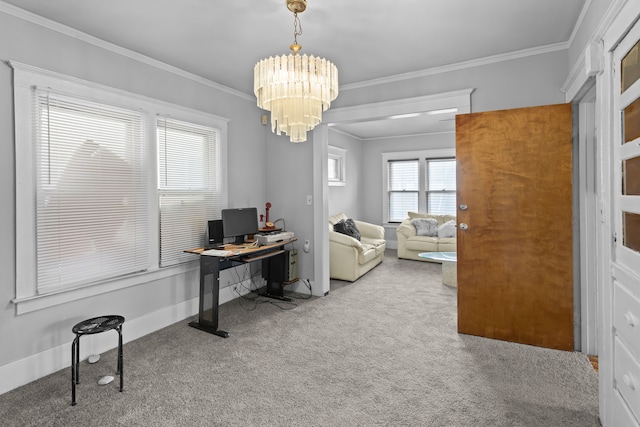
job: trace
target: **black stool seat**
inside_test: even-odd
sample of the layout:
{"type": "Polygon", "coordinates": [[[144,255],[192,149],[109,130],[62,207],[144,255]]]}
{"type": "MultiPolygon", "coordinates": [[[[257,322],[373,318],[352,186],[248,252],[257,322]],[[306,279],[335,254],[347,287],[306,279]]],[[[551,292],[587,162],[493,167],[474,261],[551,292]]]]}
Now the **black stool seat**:
{"type": "Polygon", "coordinates": [[[80,345],[80,336],[99,333],[111,330],[116,330],[119,336],[118,345],[118,371],[120,378],[120,392],[123,392],[123,363],[122,340],[122,326],[125,320],[123,316],[115,315],[106,315],[97,317],[80,322],[73,327],[72,331],[76,336],[73,341],[72,346],[72,406],[76,405],[76,384],[79,384],[80,345]]]}
{"type": "Polygon", "coordinates": [[[123,324],[125,320],[123,316],[115,315],[108,315],[86,320],[75,325],[72,329],[73,333],[82,335],[98,333],[114,329],[123,324]]]}

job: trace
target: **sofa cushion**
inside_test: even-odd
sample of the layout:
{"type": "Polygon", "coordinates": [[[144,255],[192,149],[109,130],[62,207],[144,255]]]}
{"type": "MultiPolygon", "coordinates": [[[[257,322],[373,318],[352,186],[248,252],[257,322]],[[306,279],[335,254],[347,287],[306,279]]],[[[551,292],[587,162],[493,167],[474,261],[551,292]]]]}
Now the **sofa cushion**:
{"type": "Polygon", "coordinates": [[[383,253],[386,247],[386,240],[382,239],[377,239],[362,237],[361,241],[362,245],[370,245],[374,248],[376,255],[377,256],[378,256],[383,253]]]}
{"type": "Polygon", "coordinates": [[[416,228],[416,236],[438,236],[438,223],[437,219],[433,218],[415,218],[411,220],[411,224],[416,228]]]}
{"type": "Polygon", "coordinates": [[[340,213],[333,215],[328,218],[329,224],[333,225],[341,220],[346,219],[347,219],[347,215],[343,213],[340,213]]]}
{"type": "Polygon", "coordinates": [[[438,246],[440,239],[436,237],[422,236],[416,236],[407,239],[405,243],[406,249],[421,252],[438,251],[438,246]]]}
{"type": "Polygon", "coordinates": [[[361,235],[353,219],[349,218],[338,221],[334,226],[334,231],[350,236],[360,241],[361,239],[361,235]]]}
{"type": "Polygon", "coordinates": [[[453,220],[449,220],[439,226],[437,232],[437,236],[440,238],[448,238],[455,237],[456,235],[456,222],[453,220]]]}
{"type": "Polygon", "coordinates": [[[426,218],[430,216],[431,215],[427,213],[413,212],[408,212],[407,214],[410,219],[419,218],[426,218]]]}
{"type": "Polygon", "coordinates": [[[364,264],[376,258],[377,257],[377,253],[376,249],[373,245],[367,244],[366,243],[362,245],[363,247],[363,252],[359,253],[358,258],[358,263],[360,264],[364,264]]]}
{"type": "Polygon", "coordinates": [[[439,239],[437,246],[437,250],[435,251],[442,252],[456,252],[457,250],[457,244],[455,236],[454,238],[443,238],[439,239]]]}

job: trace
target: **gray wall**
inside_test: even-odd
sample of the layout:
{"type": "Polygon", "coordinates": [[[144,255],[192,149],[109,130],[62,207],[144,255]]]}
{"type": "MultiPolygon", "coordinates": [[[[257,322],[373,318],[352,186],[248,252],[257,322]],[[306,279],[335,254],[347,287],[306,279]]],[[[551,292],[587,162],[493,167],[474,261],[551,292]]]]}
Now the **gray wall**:
{"type": "Polygon", "coordinates": [[[560,90],[568,72],[567,50],[563,50],[468,68],[368,87],[358,88],[342,91],[332,106],[341,107],[434,94],[468,88],[475,88],[471,100],[472,112],[486,111],[552,104],[564,102],[564,97],[560,90]]]}
{"type": "MultiPolygon", "coordinates": [[[[242,98],[95,46],[5,14],[0,12],[0,61],[12,60],[210,113],[230,119],[228,130],[228,156],[231,167],[229,173],[229,205],[260,205],[265,199],[265,131],[260,124],[260,111],[256,109],[254,101],[242,98]]],[[[15,186],[12,69],[3,62],[0,66],[0,174],[0,237],[0,269],[3,279],[0,285],[0,367],[70,342],[72,338],[71,327],[80,320],[107,313],[123,314],[128,322],[144,315],[162,310],[198,296],[198,274],[190,273],[132,287],[126,289],[17,316],[10,300],[15,297],[15,241],[22,236],[15,236],[15,186]]]]}
{"type": "Polygon", "coordinates": [[[294,246],[298,249],[298,272],[301,279],[313,279],[313,205],[309,206],[306,201],[307,195],[313,195],[312,172],[312,156],[313,132],[308,132],[307,141],[300,143],[291,143],[286,135],[278,136],[271,133],[270,126],[265,126],[267,151],[265,159],[266,169],[265,174],[262,178],[266,183],[266,201],[271,202],[270,219],[274,220],[280,218],[284,219],[288,230],[293,231],[298,239],[294,246]],[[308,253],[303,253],[302,248],[304,240],[310,240],[312,250],[308,253]]]}
{"type": "Polygon", "coordinates": [[[341,212],[352,218],[362,220],[363,216],[363,207],[361,201],[360,195],[363,189],[368,186],[363,182],[363,173],[366,168],[367,163],[362,155],[364,146],[366,146],[366,142],[342,133],[333,130],[329,128],[330,145],[341,148],[346,150],[346,186],[329,186],[328,191],[328,211],[330,216],[341,212]]]}
{"type": "MultiPolygon", "coordinates": [[[[567,58],[568,52],[564,50],[521,58],[407,80],[367,87],[343,90],[333,105],[341,107],[415,97],[468,88],[474,88],[471,100],[471,111],[475,112],[564,103],[564,94],[560,91],[568,72],[567,58]]],[[[382,209],[382,165],[380,153],[391,152],[455,147],[455,134],[438,134],[364,141],[362,143],[362,183],[357,201],[361,207],[360,213],[363,220],[378,224],[383,224],[382,209]]],[[[395,240],[394,230],[387,230],[387,238],[395,240]]],[[[333,144],[334,133],[330,133],[329,144],[333,144]]]]}
{"type": "MultiPolygon", "coordinates": [[[[383,225],[383,205],[382,176],[383,170],[382,153],[410,151],[450,148],[455,148],[455,133],[438,133],[436,134],[423,135],[395,138],[387,138],[365,142],[362,160],[366,166],[363,173],[364,177],[361,195],[361,201],[363,209],[363,216],[365,221],[383,225]]],[[[386,230],[386,239],[396,241],[395,227],[386,230]]]]}

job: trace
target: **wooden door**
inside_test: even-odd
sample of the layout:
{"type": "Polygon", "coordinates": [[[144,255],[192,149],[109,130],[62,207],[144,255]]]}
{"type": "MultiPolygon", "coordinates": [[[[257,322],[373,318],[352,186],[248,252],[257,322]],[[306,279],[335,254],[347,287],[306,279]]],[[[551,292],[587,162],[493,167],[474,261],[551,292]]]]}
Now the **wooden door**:
{"type": "Polygon", "coordinates": [[[574,350],[573,327],[572,183],[572,125],[570,104],[457,115],[456,126],[458,229],[458,331],[462,333],[556,349],[574,350]]]}

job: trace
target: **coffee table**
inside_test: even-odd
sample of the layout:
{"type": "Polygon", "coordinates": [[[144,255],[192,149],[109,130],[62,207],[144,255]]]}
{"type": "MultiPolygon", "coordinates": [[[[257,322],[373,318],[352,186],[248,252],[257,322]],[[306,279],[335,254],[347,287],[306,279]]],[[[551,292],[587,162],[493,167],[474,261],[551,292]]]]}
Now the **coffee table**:
{"type": "Polygon", "coordinates": [[[425,252],[418,254],[418,256],[425,259],[441,262],[442,268],[442,281],[444,285],[457,288],[457,252],[425,252]]]}

